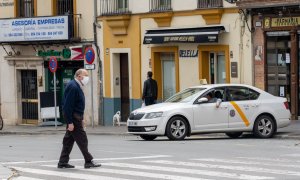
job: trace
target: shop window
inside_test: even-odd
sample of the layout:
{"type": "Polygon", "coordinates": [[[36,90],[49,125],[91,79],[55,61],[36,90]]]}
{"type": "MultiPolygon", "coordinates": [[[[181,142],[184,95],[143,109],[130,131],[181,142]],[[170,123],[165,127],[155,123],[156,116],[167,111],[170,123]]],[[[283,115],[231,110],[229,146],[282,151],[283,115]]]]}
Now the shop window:
{"type": "Polygon", "coordinates": [[[33,17],[34,15],[35,10],[34,7],[34,0],[18,0],[17,3],[18,10],[17,11],[17,17],[33,17]]]}
{"type": "Polygon", "coordinates": [[[223,7],[223,0],[198,0],[198,8],[201,9],[210,8],[223,7]]]}

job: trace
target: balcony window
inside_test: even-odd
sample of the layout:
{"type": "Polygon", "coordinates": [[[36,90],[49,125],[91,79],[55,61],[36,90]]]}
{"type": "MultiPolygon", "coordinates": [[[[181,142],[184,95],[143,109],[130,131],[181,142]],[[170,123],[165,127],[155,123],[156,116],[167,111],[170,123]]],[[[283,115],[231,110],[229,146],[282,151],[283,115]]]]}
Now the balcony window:
{"type": "Polygon", "coordinates": [[[57,15],[66,15],[73,14],[73,0],[57,0],[57,15]]]}
{"type": "Polygon", "coordinates": [[[172,10],[171,1],[172,0],[150,0],[150,11],[153,12],[157,12],[168,11],[172,10]]]}
{"type": "Polygon", "coordinates": [[[129,4],[128,0],[100,0],[100,15],[115,15],[124,14],[128,14],[130,13],[129,8],[129,4]]]}
{"type": "Polygon", "coordinates": [[[223,0],[198,0],[198,8],[201,9],[214,8],[223,7],[223,0]]]}
{"type": "Polygon", "coordinates": [[[20,17],[33,17],[34,15],[34,10],[35,12],[34,5],[34,0],[18,0],[17,3],[18,8],[17,12],[17,16],[20,17]]]}

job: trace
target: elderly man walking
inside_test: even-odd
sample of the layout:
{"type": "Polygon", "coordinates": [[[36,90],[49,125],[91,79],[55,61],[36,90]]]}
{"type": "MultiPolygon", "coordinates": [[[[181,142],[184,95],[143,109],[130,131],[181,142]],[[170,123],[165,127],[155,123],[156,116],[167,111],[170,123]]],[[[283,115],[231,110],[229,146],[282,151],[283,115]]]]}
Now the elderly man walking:
{"type": "Polygon", "coordinates": [[[84,130],[84,122],[83,118],[85,106],[85,97],[82,89],[87,85],[89,81],[88,72],[84,69],[80,69],[76,71],[74,78],[76,79],[70,81],[67,85],[64,93],[63,110],[64,117],[67,123],[67,127],[65,135],[63,139],[63,147],[57,168],[74,168],[75,166],[69,164],[70,155],[75,141],[84,157],[85,161],[84,168],[100,167],[102,164],[96,164],[93,160],[93,156],[89,153],[88,148],[88,141],[86,133],[84,130]]]}

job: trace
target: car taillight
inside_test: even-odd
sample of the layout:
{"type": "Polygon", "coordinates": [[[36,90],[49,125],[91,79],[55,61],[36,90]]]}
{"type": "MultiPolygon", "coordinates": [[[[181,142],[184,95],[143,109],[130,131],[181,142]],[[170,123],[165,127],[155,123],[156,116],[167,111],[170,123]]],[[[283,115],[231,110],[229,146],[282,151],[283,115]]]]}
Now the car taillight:
{"type": "Polygon", "coordinates": [[[284,104],[287,110],[289,110],[289,105],[287,101],[285,102],[284,103],[284,104]]]}

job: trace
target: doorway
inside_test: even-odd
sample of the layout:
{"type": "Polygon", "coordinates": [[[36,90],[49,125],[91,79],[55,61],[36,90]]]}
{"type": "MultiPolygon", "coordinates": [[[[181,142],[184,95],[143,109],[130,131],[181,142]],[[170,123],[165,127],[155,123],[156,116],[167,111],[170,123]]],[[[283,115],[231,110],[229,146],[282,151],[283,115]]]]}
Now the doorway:
{"type": "Polygon", "coordinates": [[[162,85],[163,83],[162,89],[163,101],[164,101],[169,98],[176,93],[176,89],[175,68],[175,54],[173,53],[161,53],[162,72],[162,85]]]}
{"type": "Polygon", "coordinates": [[[282,36],[271,36],[274,34],[267,34],[267,87],[267,91],[271,94],[276,95],[274,96],[286,97],[289,103],[291,98],[290,89],[290,65],[291,61],[290,56],[290,48],[291,38],[288,32],[287,34],[282,34],[282,36]]]}
{"type": "Polygon", "coordinates": [[[21,93],[22,123],[25,124],[38,124],[38,98],[37,79],[37,70],[21,70],[21,93]]]}
{"type": "Polygon", "coordinates": [[[120,74],[121,100],[121,120],[122,122],[126,122],[129,116],[130,112],[130,107],[129,82],[129,69],[128,58],[128,54],[126,53],[121,53],[120,56],[120,74]]]}
{"type": "Polygon", "coordinates": [[[210,64],[209,62],[210,67],[209,68],[210,72],[210,76],[209,83],[212,84],[221,84],[226,83],[226,74],[225,57],[224,52],[211,52],[209,56],[210,58],[210,64]]]}

